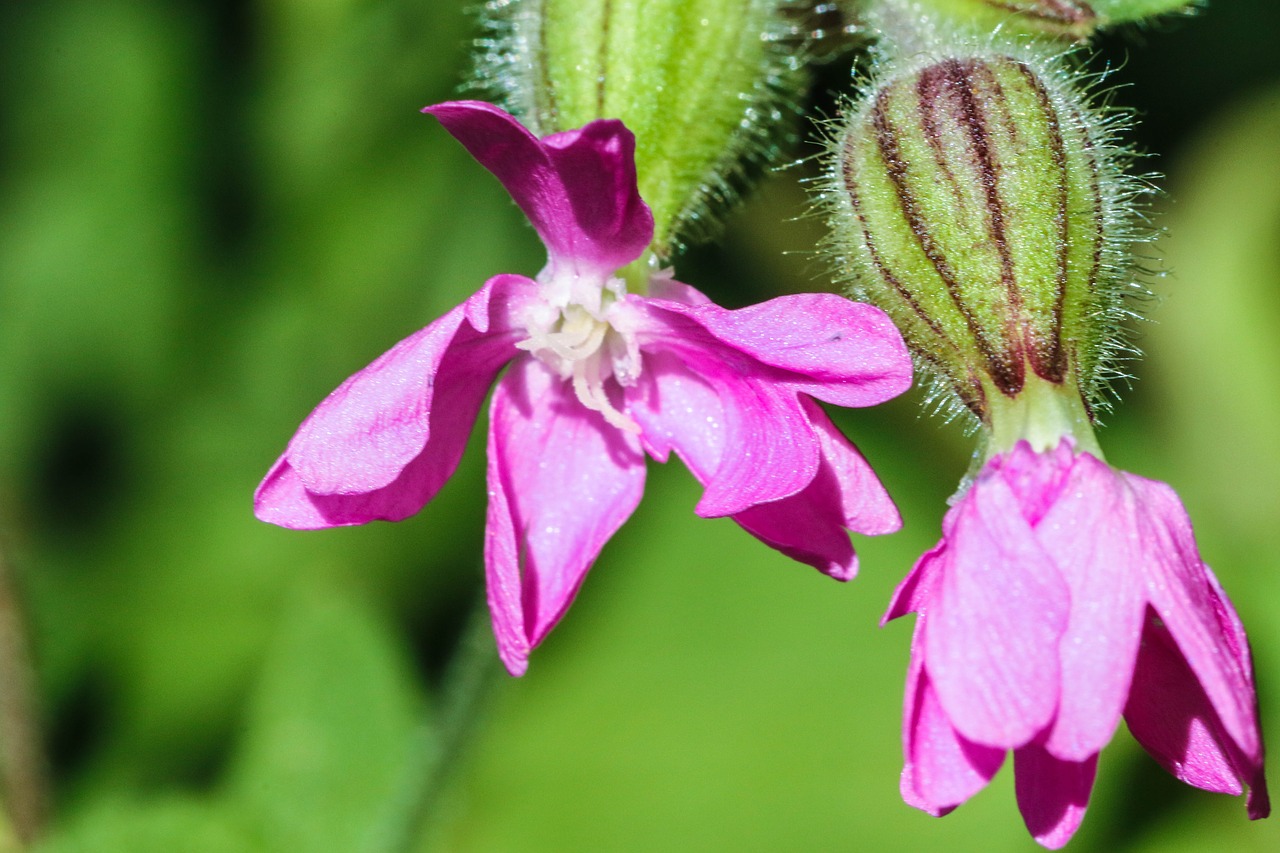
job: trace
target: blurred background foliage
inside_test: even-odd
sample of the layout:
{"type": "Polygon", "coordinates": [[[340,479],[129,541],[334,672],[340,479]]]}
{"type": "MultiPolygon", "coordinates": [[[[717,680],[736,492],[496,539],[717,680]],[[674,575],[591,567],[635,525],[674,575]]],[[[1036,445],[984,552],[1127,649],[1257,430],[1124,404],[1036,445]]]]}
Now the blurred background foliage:
{"type": "MultiPolygon", "coordinates": [[[[909,809],[898,797],[900,699],[910,626],[876,627],[893,585],[936,536],[946,500],[966,467],[970,441],[956,428],[919,415],[916,393],[876,410],[838,414],[900,502],[907,526],[898,536],[859,542],[864,574],[843,587],[762,547],[728,522],[695,519],[696,485],[680,465],[652,466],[646,501],[603,554],[573,610],[520,681],[496,680],[485,709],[447,708],[440,689],[480,591],[484,477],[476,441],[454,481],[422,515],[401,524],[298,534],[255,522],[250,493],[304,415],[347,375],[502,271],[537,271],[542,248],[502,191],[419,107],[456,96],[475,30],[462,4],[443,0],[46,0],[0,5],[0,547],[27,624],[51,790],[41,851],[707,850],[1029,850],[1006,769],[988,791],[942,821],[909,809]],[[441,757],[456,760],[422,836],[409,831],[425,767],[441,757]],[[437,741],[435,718],[473,736],[459,748],[437,741]]],[[[1144,118],[1134,137],[1163,173],[1161,278],[1139,339],[1150,355],[1101,438],[1113,464],[1176,486],[1197,522],[1201,545],[1251,628],[1268,733],[1280,732],[1280,576],[1276,571],[1280,401],[1280,70],[1273,53],[1280,8],[1263,0],[1231,0],[1193,17],[1107,36],[1094,59],[1144,118]]],[[[1246,822],[1242,802],[1191,790],[1169,778],[1121,732],[1106,753],[1076,850],[1277,850],[1280,828],[1246,822]]],[[[803,167],[771,174],[714,247],[693,250],[677,269],[729,306],[828,286],[812,250],[821,224],[804,218],[803,167]]],[[[812,104],[828,112],[850,69],[839,61],[822,68],[812,104]]],[[[21,849],[6,826],[0,849],[21,849]]]]}

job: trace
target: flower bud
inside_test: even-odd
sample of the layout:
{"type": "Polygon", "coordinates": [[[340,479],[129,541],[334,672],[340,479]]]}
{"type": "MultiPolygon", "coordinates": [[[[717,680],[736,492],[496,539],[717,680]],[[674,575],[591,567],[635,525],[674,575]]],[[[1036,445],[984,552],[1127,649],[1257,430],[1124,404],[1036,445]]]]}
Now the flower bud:
{"type": "Polygon", "coordinates": [[[1016,33],[1068,41],[1086,41],[1099,31],[1116,24],[1143,20],[1172,12],[1187,11],[1194,7],[1196,0],[879,0],[866,11],[874,26],[890,38],[908,42],[925,18],[929,25],[971,34],[990,33],[997,30],[1007,34],[1016,33]]]}
{"type": "Polygon", "coordinates": [[[779,10],[788,0],[493,0],[486,7],[486,23],[493,37],[480,42],[479,85],[499,90],[505,105],[539,136],[578,127],[598,118],[620,118],[636,136],[636,163],[641,194],[653,211],[656,226],[654,249],[663,256],[671,253],[683,240],[704,237],[715,213],[737,194],[745,166],[774,154],[773,136],[794,112],[790,99],[804,87],[803,46],[786,36],[791,26],[779,10]]]}
{"type": "Polygon", "coordinates": [[[1144,20],[1168,13],[1182,13],[1191,12],[1200,4],[1202,0],[1093,0],[1093,6],[1100,16],[1110,23],[1118,23],[1144,20]]]}
{"type": "MultiPolygon", "coordinates": [[[[922,9],[954,24],[989,31],[999,28],[1070,40],[1083,40],[1089,38],[1098,26],[1106,22],[1095,10],[1095,5],[1085,0],[922,0],[919,4],[922,9]]],[[[890,4],[905,5],[902,0],[885,0],[890,4]]]]}
{"type": "Polygon", "coordinates": [[[1130,199],[1133,187],[1122,175],[1109,127],[1066,82],[1066,72],[1033,58],[976,53],[947,56],[888,73],[847,117],[833,139],[831,166],[824,197],[832,214],[832,243],[856,296],[878,304],[894,319],[918,358],[985,426],[1017,400],[1051,396],[1068,401],[1067,421],[1086,420],[1116,342],[1122,250],[1132,238],[1130,199]]]}

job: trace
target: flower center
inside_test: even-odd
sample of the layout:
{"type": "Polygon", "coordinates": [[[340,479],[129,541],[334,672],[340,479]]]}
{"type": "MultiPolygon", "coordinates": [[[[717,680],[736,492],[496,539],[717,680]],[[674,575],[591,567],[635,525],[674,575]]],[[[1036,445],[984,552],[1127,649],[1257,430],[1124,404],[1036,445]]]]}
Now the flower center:
{"type": "Polygon", "coordinates": [[[557,372],[563,380],[571,380],[575,394],[584,406],[600,413],[611,425],[633,433],[641,432],[637,423],[617,408],[609,398],[605,383],[612,378],[621,386],[633,385],[641,372],[641,359],[626,304],[620,301],[626,294],[625,281],[612,277],[603,286],[574,277],[567,281],[558,276],[540,277],[544,298],[529,306],[522,319],[529,338],[516,344],[557,372]]]}

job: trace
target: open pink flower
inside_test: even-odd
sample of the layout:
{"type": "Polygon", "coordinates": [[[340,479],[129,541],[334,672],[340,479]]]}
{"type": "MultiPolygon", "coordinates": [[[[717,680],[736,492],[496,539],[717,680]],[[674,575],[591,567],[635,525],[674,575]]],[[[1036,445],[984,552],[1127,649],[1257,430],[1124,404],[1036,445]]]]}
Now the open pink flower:
{"type": "Polygon", "coordinates": [[[1251,660],[1243,627],[1211,571],[1199,558],[1189,518],[1169,486],[1115,470],[1064,440],[1052,451],[1037,454],[1025,441],[990,461],[945,518],[943,541],[922,557],[898,589],[885,620],[918,612],[905,697],[903,795],[908,802],[935,815],[945,814],[983,788],[1013,749],[1017,799],[1029,831],[1046,848],[1066,844],[1084,815],[1099,754],[1123,715],[1132,734],[1157,761],[1180,780],[1208,790],[1239,795],[1248,784],[1250,818],[1269,813],[1251,660]]]}
{"type": "Polygon", "coordinates": [[[763,542],[840,580],[854,575],[856,559],[845,528],[874,535],[898,529],[898,513],[862,456],[836,429],[814,399],[842,406],[868,406],[900,394],[910,385],[911,367],[902,339],[882,311],[829,294],[794,295],[735,311],[722,309],[688,286],[655,274],[648,297],[630,292],[616,271],[642,256],[653,236],[654,219],[637,192],[633,135],[617,120],[602,120],[539,140],[508,114],[486,103],[463,101],[427,108],[505,186],[548,248],[548,263],[536,278],[499,274],[458,307],[400,343],[341,385],[308,417],[256,492],[258,518],[289,528],[310,529],[406,518],[430,500],[454,471],[481,403],[502,367],[491,402],[488,442],[488,509],[485,552],[489,601],[500,655],[512,675],[524,673],[529,652],[561,618],[605,542],[633,512],[643,492],[646,453],[664,462],[674,449],[705,488],[697,514],[730,517],[763,542]]]}

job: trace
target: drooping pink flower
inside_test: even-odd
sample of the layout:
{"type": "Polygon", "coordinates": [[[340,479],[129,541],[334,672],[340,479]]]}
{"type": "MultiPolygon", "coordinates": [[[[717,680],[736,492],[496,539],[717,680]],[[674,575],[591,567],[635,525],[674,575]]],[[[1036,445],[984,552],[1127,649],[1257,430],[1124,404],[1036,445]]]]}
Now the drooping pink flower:
{"type": "Polygon", "coordinates": [[[1160,764],[1188,785],[1238,795],[1249,785],[1249,817],[1263,818],[1269,811],[1250,653],[1242,625],[1210,569],[1200,559],[1188,516],[1170,486],[1112,469],[1065,438],[1054,450],[1038,453],[1025,441],[990,461],[945,517],[943,540],[922,557],[898,589],[885,621],[917,612],[902,726],[906,761],[901,781],[904,800],[937,816],[949,812],[987,784],[1013,749],[1016,795],[1028,830],[1044,846],[1057,849],[1071,838],[1085,812],[1099,755],[1123,715],[1132,734],[1160,764]]]}
{"type": "Polygon", "coordinates": [[[862,456],[834,426],[815,400],[842,406],[871,406],[903,392],[911,382],[910,358],[892,322],[878,309],[830,294],[791,295],[741,310],[723,310],[694,289],[660,274],[651,277],[648,294],[630,293],[617,271],[641,256],[653,238],[653,217],[637,191],[633,135],[617,120],[602,120],[539,140],[509,115],[488,103],[462,101],[427,108],[511,194],[547,247],[548,263],[534,279],[510,273],[493,277],[474,295],[349,378],[309,415],[256,492],[255,511],[260,519],[291,528],[310,529],[405,518],[423,507],[453,473],[484,397],[500,371],[490,408],[485,558],[489,601],[500,655],[512,675],[524,673],[529,653],[561,618],[602,547],[638,505],[643,489],[646,453],[663,462],[674,449],[706,489],[695,511],[703,517],[728,516],[765,543],[840,580],[853,576],[857,562],[845,528],[869,534],[889,533],[901,525],[896,509],[862,456]]]}

